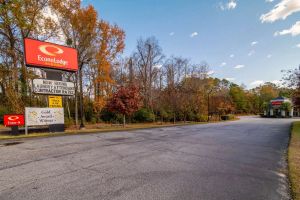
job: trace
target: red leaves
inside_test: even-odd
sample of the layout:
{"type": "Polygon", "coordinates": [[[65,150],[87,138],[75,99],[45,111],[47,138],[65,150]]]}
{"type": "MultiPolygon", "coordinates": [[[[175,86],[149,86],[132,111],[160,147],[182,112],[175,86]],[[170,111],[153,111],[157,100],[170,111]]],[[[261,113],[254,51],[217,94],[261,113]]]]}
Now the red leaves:
{"type": "Polygon", "coordinates": [[[120,87],[119,87],[116,93],[114,93],[107,106],[110,111],[112,112],[119,113],[125,115],[131,115],[139,109],[141,104],[141,99],[138,87],[134,86],[128,86],[126,87],[122,86],[120,87]]]}

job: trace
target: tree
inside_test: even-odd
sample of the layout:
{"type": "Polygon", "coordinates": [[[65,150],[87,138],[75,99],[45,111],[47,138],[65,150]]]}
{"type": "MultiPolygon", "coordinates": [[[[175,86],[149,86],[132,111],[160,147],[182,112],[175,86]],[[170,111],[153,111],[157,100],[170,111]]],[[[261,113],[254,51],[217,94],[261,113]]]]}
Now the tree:
{"type": "Polygon", "coordinates": [[[138,40],[137,45],[137,49],[133,56],[137,73],[139,75],[137,75],[140,80],[140,85],[142,96],[144,103],[145,107],[149,108],[149,109],[153,110],[153,101],[154,97],[153,95],[154,83],[156,79],[164,57],[162,53],[162,50],[158,43],[157,39],[153,37],[151,37],[144,40],[142,39],[138,40]]]}
{"type": "Polygon", "coordinates": [[[94,106],[95,111],[99,114],[106,104],[111,94],[113,89],[114,81],[112,77],[112,68],[116,59],[123,51],[125,46],[124,42],[125,36],[125,32],[120,28],[116,25],[112,25],[102,20],[98,24],[98,28],[97,43],[98,47],[97,48],[96,62],[93,66],[93,71],[92,69],[93,74],[94,90],[95,97],[94,106]]]}
{"type": "Polygon", "coordinates": [[[284,78],[283,76],[284,84],[289,88],[293,88],[293,92],[291,92],[291,95],[293,99],[294,104],[299,107],[300,105],[300,65],[299,67],[292,70],[283,71],[285,72],[284,78]]]}
{"type": "MultiPolygon", "coordinates": [[[[83,120],[84,122],[83,96],[83,69],[85,66],[89,66],[95,57],[95,50],[97,23],[97,13],[93,6],[81,7],[81,0],[69,0],[65,1],[57,0],[52,0],[51,3],[52,7],[57,14],[58,19],[60,24],[60,29],[62,30],[64,41],[67,45],[77,49],[78,55],[78,60],[79,70],[76,77],[76,82],[79,81],[80,89],[79,95],[80,99],[80,115],[81,121],[80,128],[84,127],[83,120]]],[[[75,104],[77,114],[77,100],[75,104]]],[[[76,83],[76,90],[77,92],[78,87],[76,83]]],[[[76,94],[76,100],[77,98],[77,93],[76,94]]]]}
{"type": "Polygon", "coordinates": [[[118,113],[123,115],[123,125],[125,128],[125,123],[126,116],[130,116],[140,108],[140,100],[141,100],[139,91],[138,87],[132,85],[127,87],[123,86],[119,87],[116,93],[114,93],[107,106],[110,111],[113,112],[118,113]]]}
{"type": "Polygon", "coordinates": [[[28,102],[28,90],[27,86],[30,81],[31,72],[26,69],[24,58],[24,52],[23,39],[29,37],[43,40],[48,39],[57,34],[57,29],[53,20],[48,16],[44,14],[49,5],[47,0],[12,0],[8,1],[0,1],[0,61],[1,65],[0,70],[5,76],[0,78],[0,83],[3,94],[5,94],[5,105],[10,108],[12,112],[23,112],[24,107],[28,102]]]}
{"type": "Polygon", "coordinates": [[[248,100],[247,100],[245,91],[242,87],[235,84],[232,84],[230,87],[229,93],[232,99],[236,109],[239,113],[243,113],[247,111],[247,106],[248,100]]]}

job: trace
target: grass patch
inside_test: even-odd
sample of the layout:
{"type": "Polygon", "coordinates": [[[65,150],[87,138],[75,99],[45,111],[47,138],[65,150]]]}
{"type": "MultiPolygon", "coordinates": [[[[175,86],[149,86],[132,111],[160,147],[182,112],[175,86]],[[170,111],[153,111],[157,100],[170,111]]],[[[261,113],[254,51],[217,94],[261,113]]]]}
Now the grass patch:
{"type": "MultiPolygon", "coordinates": [[[[27,138],[48,137],[64,136],[71,135],[87,134],[96,133],[114,132],[117,131],[126,131],[142,129],[157,128],[167,127],[178,126],[197,125],[202,124],[207,124],[207,122],[186,122],[188,123],[179,122],[175,124],[171,123],[163,123],[160,122],[156,123],[144,123],[128,124],[124,128],[120,123],[119,125],[103,124],[86,124],[86,128],[81,130],[79,130],[75,127],[71,127],[65,130],[65,132],[59,133],[48,133],[50,132],[42,133],[31,133],[27,135],[23,135],[25,134],[15,136],[11,135],[4,134],[0,135],[0,140],[18,139],[27,138]]],[[[213,123],[224,122],[226,121],[212,121],[208,123],[213,123]]],[[[236,119],[229,120],[227,121],[235,121],[240,119],[238,118],[234,118],[236,119]]]]}
{"type": "Polygon", "coordinates": [[[292,193],[293,197],[294,200],[300,200],[300,121],[293,123],[291,133],[291,139],[288,152],[289,173],[289,177],[291,182],[292,193]]]}
{"type": "Polygon", "coordinates": [[[120,131],[126,131],[142,129],[156,128],[165,127],[180,126],[187,125],[206,124],[206,122],[192,122],[188,123],[175,123],[177,124],[169,123],[147,123],[127,124],[125,128],[121,125],[114,125],[104,124],[86,125],[86,129],[79,130],[74,128],[68,129],[64,132],[60,133],[31,133],[27,135],[23,135],[25,134],[15,136],[11,135],[0,135],[0,140],[19,139],[26,138],[47,137],[61,136],[72,135],[84,134],[97,133],[109,132],[120,131]]]}

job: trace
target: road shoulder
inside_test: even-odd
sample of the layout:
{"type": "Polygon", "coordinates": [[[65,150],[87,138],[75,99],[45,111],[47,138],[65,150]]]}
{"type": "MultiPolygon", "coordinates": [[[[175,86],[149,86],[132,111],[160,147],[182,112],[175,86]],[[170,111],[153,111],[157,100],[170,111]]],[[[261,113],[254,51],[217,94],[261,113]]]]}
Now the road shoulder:
{"type": "Polygon", "coordinates": [[[300,121],[293,123],[291,131],[291,139],[288,152],[289,173],[289,177],[290,179],[292,192],[293,198],[295,200],[300,200],[300,121]]]}

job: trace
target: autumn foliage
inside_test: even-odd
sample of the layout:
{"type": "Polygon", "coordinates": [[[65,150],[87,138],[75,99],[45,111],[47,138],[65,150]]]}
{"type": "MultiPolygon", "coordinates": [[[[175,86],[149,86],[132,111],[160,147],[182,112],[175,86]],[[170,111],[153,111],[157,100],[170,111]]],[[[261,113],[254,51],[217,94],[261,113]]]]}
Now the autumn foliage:
{"type": "Polygon", "coordinates": [[[112,122],[121,121],[115,113],[132,118],[134,122],[157,121],[205,121],[211,113],[217,121],[222,115],[234,113],[258,113],[262,111],[264,103],[278,96],[291,97],[296,94],[294,88],[299,88],[299,69],[289,72],[286,81],[290,83],[289,88],[279,87],[269,82],[252,89],[248,89],[242,85],[238,85],[225,79],[215,78],[211,76],[208,62],[192,63],[189,59],[175,56],[167,57],[163,54],[163,49],[155,37],[143,38],[138,38],[136,46],[130,55],[124,56],[123,52],[125,48],[125,31],[118,25],[103,20],[95,8],[91,5],[83,5],[81,0],[15,0],[13,1],[0,1],[0,121],[2,115],[8,113],[22,113],[25,106],[42,107],[47,107],[47,97],[33,93],[31,86],[32,80],[36,78],[45,78],[42,71],[25,66],[24,55],[23,39],[27,37],[57,43],[75,48],[78,52],[79,72],[75,74],[66,72],[62,75],[64,80],[74,82],[77,91],[74,97],[64,98],[65,115],[71,121],[79,118],[79,107],[83,108],[80,118],[88,122],[96,122],[103,121],[112,122]],[[78,106],[80,101],[84,106],[78,106]]]}
{"type": "Polygon", "coordinates": [[[118,88],[118,89],[113,95],[109,102],[107,106],[110,111],[116,113],[121,114],[125,116],[130,116],[134,113],[139,109],[141,105],[141,101],[140,92],[137,86],[122,86],[118,88]]]}

